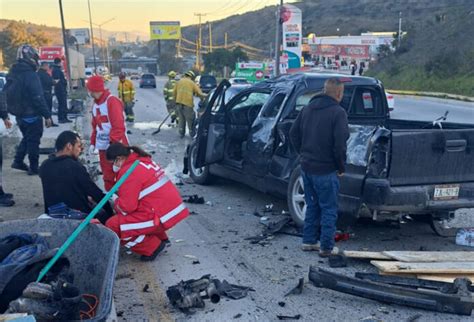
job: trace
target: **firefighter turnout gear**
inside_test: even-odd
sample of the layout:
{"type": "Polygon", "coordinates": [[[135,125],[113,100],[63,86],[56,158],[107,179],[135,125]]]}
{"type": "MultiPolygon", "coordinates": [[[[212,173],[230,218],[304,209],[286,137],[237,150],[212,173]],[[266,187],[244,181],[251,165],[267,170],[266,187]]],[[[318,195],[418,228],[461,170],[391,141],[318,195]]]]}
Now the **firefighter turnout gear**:
{"type": "Polygon", "coordinates": [[[92,110],[92,124],[91,145],[95,147],[99,152],[100,164],[103,175],[105,189],[109,191],[115,183],[115,175],[112,168],[112,164],[106,160],[105,152],[111,143],[115,143],[119,142],[128,145],[128,139],[126,135],[126,126],[124,118],[123,107],[122,102],[116,97],[110,94],[109,90],[105,90],[102,95],[98,100],[95,100],[92,110]]]}
{"type": "Polygon", "coordinates": [[[165,85],[163,90],[163,94],[165,99],[166,105],[167,110],[171,117],[171,124],[172,122],[173,124],[177,117],[176,115],[175,106],[174,89],[176,85],[176,80],[174,79],[176,75],[176,73],[172,71],[168,73],[169,79],[165,85]]]}
{"type": "Polygon", "coordinates": [[[127,123],[128,122],[133,122],[134,120],[134,114],[133,109],[134,105],[135,91],[133,83],[129,80],[122,76],[118,84],[118,94],[124,105],[126,116],[127,123]]]}
{"type": "Polygon", "coordinates": [[[190,136],[194,136],[194,126],[193,124],[195,120],[194,103],[194,94],[202,98],[202,100],[205,96],[199,87],[191,78],[190,73],[195,74],[191,72],[187,72],[184,78],[177,82],[174,90],[174,94],[176,105],[176,111],[178,115],[179,123],[179,133],[182,138],[185,134],[186,124],[187,124],[190,136]]]}
{"type": "Polygon", "coordinates": [[[136,160],[141,161],[135,170],[119,189],[117,193],[118,197],[114,202],[114,207],[117,214],[107,221],[106,226],[116,232],[120,239],[122,245],[134,252],[144,256],[151,256],[160,247],[163,242],[168,240],[166,230],[170,229],[189,215],[189,211],[183,202],[177,189],[165,174],[163,169],[149,157],[141,157],[135,153],[131,153],[118,172],[117,179],[123,176],[136,160]]]}

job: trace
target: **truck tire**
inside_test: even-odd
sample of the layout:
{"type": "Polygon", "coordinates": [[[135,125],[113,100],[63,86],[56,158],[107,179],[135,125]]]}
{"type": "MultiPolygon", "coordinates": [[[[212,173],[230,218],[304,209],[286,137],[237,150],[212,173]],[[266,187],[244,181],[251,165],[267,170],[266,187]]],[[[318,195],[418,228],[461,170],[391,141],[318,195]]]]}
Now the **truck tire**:
{"type": "Polygon", "coordinates": [[[291,217],[297,226],[301,227],[304,225],[304,221],[306,210],[306,203],[304,197],[304,189],[303,180],[301,174],[301,169],[298,165],[293,171],[290,177],[287,193],[287,201],[291,217]]]}
{"type": "Polygon", "coordinates": [[[432,217],[431,215],[431,220],[430,225],[433,230],[438,236],[443,237],[455,237],[458,231],[458,228],[445,228],[441,220],[432,217]]]}
{"type": "Polygon", "coordinates": [[[202,185],[206,185],[210,184],[211,180],[211,175],[209,172],[209,166],[205,166],[200,168],[196,168],[194,165],[194,161],[197,151],[197,146],[194,142],[189,148],[188,167],[190,175],[190,176],[195,183],[202,185]]]}

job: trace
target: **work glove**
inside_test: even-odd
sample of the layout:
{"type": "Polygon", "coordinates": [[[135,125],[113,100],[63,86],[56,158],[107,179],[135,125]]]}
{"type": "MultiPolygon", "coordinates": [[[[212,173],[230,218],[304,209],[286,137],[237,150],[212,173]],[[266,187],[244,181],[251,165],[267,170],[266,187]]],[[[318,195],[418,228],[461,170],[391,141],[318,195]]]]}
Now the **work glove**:
{"type": "Polygon", "coordinates": [[[96,154],[100,153],[99,152],[94,145],[90,145],[89,150],[89,154],[91,155],[96,154]]]}

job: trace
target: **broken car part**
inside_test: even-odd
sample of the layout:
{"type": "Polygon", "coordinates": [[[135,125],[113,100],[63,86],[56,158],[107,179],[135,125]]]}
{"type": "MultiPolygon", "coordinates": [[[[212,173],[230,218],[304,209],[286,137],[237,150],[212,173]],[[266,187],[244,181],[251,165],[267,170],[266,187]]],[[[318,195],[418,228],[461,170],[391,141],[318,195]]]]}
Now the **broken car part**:
{"type": "Polygon", "coordinates": [[[304,278],[300,278],[297,285],[286,294],[285,293],[285,297],[289,296],[290,295],[297,295],[302,294],[304,286],[304,278]]]}
{"type": "Polygon", "coordinates": [[[457,284],[458,290],[457,294],[445,294],[433,291],[417,290],[382,283],[378,283],[345,276],[327,271],[323,269],[310,266],[309,279],[316,287],[322,287],[345,293],[386,303],[402,305],[445,313],[451,313],[463,315],[471,315],[474,305],[474,301],[472,295],[467,288],[471,285],[471,282],[465,279],[457,279],[455,283],[457,284]]]}

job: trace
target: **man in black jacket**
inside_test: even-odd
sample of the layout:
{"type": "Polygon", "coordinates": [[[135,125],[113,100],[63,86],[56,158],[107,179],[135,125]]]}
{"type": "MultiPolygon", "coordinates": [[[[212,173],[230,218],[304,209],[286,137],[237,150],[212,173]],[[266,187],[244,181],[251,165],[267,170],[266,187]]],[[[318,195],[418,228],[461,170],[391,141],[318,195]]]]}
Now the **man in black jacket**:
{"type": "MultiPolygon", "coordinates": [[[[3,143],[3,139],[0,135],[0,207],[10,207],[14,205],[13,196],[12,194],[4,192],[2,182],[2,175],[3,155],[3,151],[2,147],[3,143]]],[[[0,117],[3,121],[6,129],[10,129],[12,127],[12,123],[7,112],[7,108],[5,94],[6,93],[0,92],[0,117]]]]}
{"type": "Polygon", "coordinates": [[[54,91],[57,98],[58,104],[58,123],[68,123],[72,122],[67,117],[67,81],[61,68],[61,58],[54,58],[54,64],[52,70],[52,75],[54,87],[54,91]]]}
{"type": "MultiPolygon", "coordinates": [[[[50,74],[49,73],[49,63],[47,62],[42,62],[37,72],[42,86],[45,100],[48,107],[51,113],[52,113],[52,94],[53,80],[50,74]]],[[[56,124],[52,124],[52,126],[57,126],[56,124]]]]}
{"type": "Polygon", "coordinates": [[[339,104],[343,98],[344,86],[336,77],[326,80],[324,94],[314,97],[310,102],[299,114],[290,131],[290,140],[300,155],[300,159],[305,192],[305,199],[307,206],[303,234],[303,242],[302,249],[306,251],[319,250],[320,257],[326,257],[338,253],[338,249],[334,245],[337,218],[339,182],[338,176],[342,176],[345,172],[346,150],[346,142],[349,137],[349,131],[346,111],[339,104]]]}
{"type": "Polygon", "coordinates": [[[52,126],[51,114],[44,99],[43,92],[40,81],[36,72],[39,56],[36,50],[29,45],[23,45],[18,49],[17,56],[17,63],[14,64],[7,75],[7,86],[10,79],[18,83],[18,87],[21,92],[21,96],[16,100],[20,100],[16,104],[22,108],[21,116],[16,117],[17,122],[23,137],[17,149],[12,168],[28,172],[29,176],[38,174],[39,154],[39,147],[43,131],[43,116],[45,119],[46,128],[52,126]],[[24,163],[24,159],[27,154],[29,159],[29,167],[24,163]]]}
{"type": "MultiPolygon", "coordinates": [[[[89,213],[92,209],[91,200],[97,204],[105,195],[102,191],[92,180],[86,169],[78,160],[83,148],[80,136],[76,133],[71,131],[64,131],[58,137],[55,144],[56,153],[49,156],[49,158],[43,162],[40,168],[40,177],[42,182],[45,210],[47,214],[49,207],[64,203],[71,209],[78,210],[84,213],[89,213]]],[[[104,211],[95,217],[105,224],[106,220],[114,214],[109,203],[105,204],[104,211]]]]}

